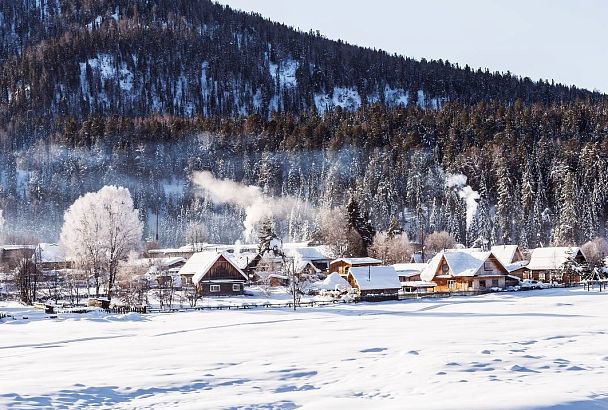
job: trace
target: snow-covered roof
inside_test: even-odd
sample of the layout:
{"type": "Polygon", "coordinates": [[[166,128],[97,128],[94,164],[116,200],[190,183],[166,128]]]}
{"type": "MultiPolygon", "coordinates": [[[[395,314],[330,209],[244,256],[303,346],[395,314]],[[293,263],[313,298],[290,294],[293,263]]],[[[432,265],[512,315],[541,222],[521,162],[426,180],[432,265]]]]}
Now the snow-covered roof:
{"type": "Polygon", "coordinates": [[[403,287],[422,288],[432,288],[438,285],[434,282],[422,281],[407,281],[405,282],[401,282],[401,286],[403,287]]]}
{"type": "Polygon", "coordinates": [[[37,247],[34,245],[0,245],[0,250],[5,250],[9,251],[12,250],[22,250],[24,249],[33,250],[37,247]]]}
{"type": "Polygon", "coordinates": [[[401,286],[398,276],[395,270],[392,266],[366,266],[364,267],[354,267],[350,269],[350,274],[355,280],[360,290],[371,290],[394,289],[399,289],[401,286]]]}
{"type": "Polygon", "coordinates": [[[553,270],[560,269],[565,261],[567,260],[570,252],[574,257],[581,251],[579,247],[547,247],[545,248],[537,248],[533,250],[527,268],[533,270],[553,270]]]}
{"type": "Polygon", "coordinates": [[[62,248],[58,244],[54,243],[40,243],[36,248],[35,254],[33,256],[38,262],[45,263],[54,263],[65,262],[66,260],[65,254],[62,248]]]}
{"type": "Polygon", "coordinates": [[[298,274],[299,273],[303,272],[306,267],[309,266],[317,273],[321,272],[321,270],[316,267],[310,260],[300,260],[296,262],[295,266],[295,270],[298,274]]]}
{"type": "Polygon", "coordinates": [[[326,252],[327,252],[326,246],[307,246],[305,247],[285,248],[284,252],[286,256],[295,258],[295,259],[312,261],[319,260],[329,260],[331,259],[326,252]]]}
{"type": "Polygon", "coordinates": [[[319,290],[332,290],[330,291],[338,290],[342,291],[343,290],[347,290],[351,288],[350,284],[340,275],[336,272],[329,275],[322,281],[315,282],[312,287],[319,290]]]}
{"type": "Polygon", "coordinates": [[[226,253],[241,270],[246,269],[250,263],[256,259],[260,255],[256,252],[242,252],[238,253],[226,253]]]}
{"type": "Polygon", "coordinates": [[[392,265],[395,270],[399,276],[413,276],[419,274],[426,268],[428,264],[424,263],[401,263],[392,265]]]}
{"type": "Polygon", "coordinates": [[[524,267],[528,265],[529,261],[519,261],[506,265],[504,265],[505,269],[510,273],[514,271],[524,267]]]}
{"type": "MultiPolygon", "coordinates": [[[[486,260],[493,254],[489,251],[482,251],[475,248],[473,249],[450,249],[442,251],[435,256],[421,274],[421,279],[427,281],[432,281],[439,267],[442,260],[445,259],[450,269],[450,276],[459,277],[475,276],[486,260]]],[[[497,259],[499,263],[501,261],[497,259]]]]}
{"type": "Polygon", "coordinates": [[[504,265],[510,265],[513,261],[516,253],[518,249],[518,245],[497,245],[491,247],[491,251],[498,260],[504,265]]]}
{"type": "Polygon", "coordinates": [[[331,263],[342,262],[352,265],[376,264],[380,264],[383,262],[382,261],[374,258],[368,257],[354,257],[350,258],[339,258],[332,261],[331,263]]]}
{"type": "Polygon", "coordinates": [[[248,280],[248,279],[244,272],[236,265],[234,261],[226,251],[221,253],[210,251],[203,252],[198,252],[193,254],[182,267],[179,272],[180,274],[193,274],[192,281],[196,283],[200,282],[219,258],[223,256],[242,276],[244,280],[248,280]]]}

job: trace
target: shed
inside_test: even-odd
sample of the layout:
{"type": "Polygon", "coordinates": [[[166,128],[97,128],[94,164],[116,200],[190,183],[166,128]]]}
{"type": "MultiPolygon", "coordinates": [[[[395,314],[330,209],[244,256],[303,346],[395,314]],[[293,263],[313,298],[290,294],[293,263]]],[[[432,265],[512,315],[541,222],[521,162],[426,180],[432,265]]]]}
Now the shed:
{"type": "Polygon", "coordinates": [[[361,267],[353,267],[349,270],[348,277],[348,281],[351,286],[359,291],[359,294],[363,300],[369,300],[380,299],[385,300],[398,298],[398,293],[401,287],[396,271],[392,266],[370,266],[361,267]]]}

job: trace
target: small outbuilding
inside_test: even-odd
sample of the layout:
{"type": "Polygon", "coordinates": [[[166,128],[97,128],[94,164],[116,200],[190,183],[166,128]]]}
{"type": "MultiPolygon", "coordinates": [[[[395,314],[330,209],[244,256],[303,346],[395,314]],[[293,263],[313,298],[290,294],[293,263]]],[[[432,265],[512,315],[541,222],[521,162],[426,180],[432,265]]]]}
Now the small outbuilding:
{"type": "Polygon", "coordinates": [[[379,266],[383,264],[381,260],[369,257],[350,257],[348,258],[340,258],[332,261],[329,266],[328,273],[332,273],[335,272],[339,273],[342,277],[347,278],[351,268],[356,267],[379,266]]]}
{"type": "Polygon", "coordinates": [[[348,282],[352,288],[358,289],[359,294],[362,300],[372,301],[398,299],[399,290],[401,289],[401,284],[395,270],[392,266],[373,266],[369,265],[361,267],[353,267],[349,269],[348,278],[348,282]]]}

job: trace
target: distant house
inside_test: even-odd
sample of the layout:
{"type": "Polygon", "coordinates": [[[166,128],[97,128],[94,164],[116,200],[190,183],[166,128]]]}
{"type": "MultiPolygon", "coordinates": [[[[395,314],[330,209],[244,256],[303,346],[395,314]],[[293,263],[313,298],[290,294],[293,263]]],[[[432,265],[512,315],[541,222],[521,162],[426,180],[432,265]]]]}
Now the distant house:
{"type": "Polygon", "coordinates": [[[393,265],[400,282],[402,291],[408,293],[425,293],[432,289],[437,285],[433,282],[423,281],[420,276],[423,270],[427,267],[427,263],[401,263],[393,265]]]}
{"type": "Polygon", "coordinates": [[[382,261],[374,258],[368,257],[354,257],[352,258],[341,258],[334,260],[330,263],[328,272],[331,273],[335,272],[339,273],[342,277],[347,278],[350,270],[355,267],[380,266],[382,263],[382,261]]]}
{"type": "Polygon", "coordinates": [[[179,272],[182,277],[192,275],[192,282],[197,288],[201,295],[206,296],[221,296],[238,295],[243,293],[244,286],[248,279],[247,275],[239,268],[227,252],[218,253],[211,251],[194,253],[182,267],[179,272]]]}
{"type": "Polygon", "coordinates": [[[7,271],[10,271],[16,268],[19,263],[22,259],[29,259],[33,256],[36,246],[32,245],[0,245],[0,269],[7,271]]]}
{"type": "Polygon", "coordinates": [[[327,257],[328,252],[324,246],[298,246],[290,247],[289,244],[285,244],[283,250],[286,256],[293,259],[296,267],[296,274],[306,274],[319,273],[327,271],[332,260],[328,255],[327,257]]]}
{"type": "Polygon", "coordinates": [[[401,286],[395,269],[391,266],[377,266],[367,265],[369,266],[353,267],[349,268],[347,279],[352,288],[357,289],[362,300],[380,300],[397,299],[401,286]]]}
{"type": "Polygon", "coordinates": [[[532,279],[548,283],[565,283],[563,284],[577,283],[581,281],[581,273],[571,276],[564,276],[563,266],[570,256],[579,264],[585,264],[587,261],[585,256],[579,247],[547,247],[533,249],[530,260],[523,273],[524,279],[532,279]]]}
{"type": "Polygon", "coordinates": [[[71,267],[71,263],[67,261],[64,251],[58,244],[52,243],[41,243],[36,246],[32,259],[38,266],[42,270],[53,270],[66,269],[71,267]]]}
{"type": "Polygon", "coordinates": [[[191,278],[185,277],[180,275],[180,269],[186,264],[186,259],[182,257],[176,256],[177,257],[153,258],[147,260],[151,265],[147,273],[149,277],[153,277],[155,280],[157,285],[164,288],[168,287],[181,288],[185,286],[192,286],[191,278]]]}
{"type": "Polygon", "coordinates": [[[433,290],[437,292],[480,291],[495,288],[504,288],[506,284],[507,270],[492,252],[475,249],[452,249],[442,251],[435,256],[421,274],[421,280],[438,284],[433,290]]]}

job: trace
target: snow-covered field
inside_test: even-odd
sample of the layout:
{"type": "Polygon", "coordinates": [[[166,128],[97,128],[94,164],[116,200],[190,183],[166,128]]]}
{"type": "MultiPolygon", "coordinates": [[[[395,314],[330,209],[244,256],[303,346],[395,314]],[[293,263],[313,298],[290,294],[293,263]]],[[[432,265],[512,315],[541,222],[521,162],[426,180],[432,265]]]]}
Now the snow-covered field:
{"type": "Polygon", "coordinates": [[[587,292],[582,289],[556,289],[526,292],[493,294],[476,297],[350,305],[298,310],[207,311],[169,314],[110,316],[98,313],[55,319],[6,320],[0,326],[0,408],[79,408],[97,406],[108,408],[331,408],[453,408],[457,409],[526,408],[608,408],[608,293],[587,292]]]}

